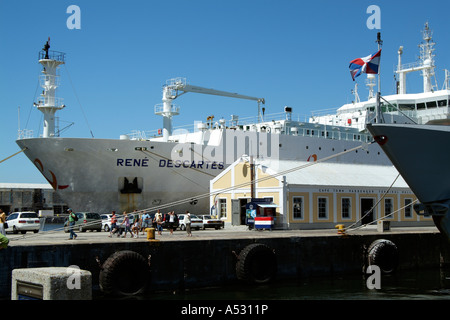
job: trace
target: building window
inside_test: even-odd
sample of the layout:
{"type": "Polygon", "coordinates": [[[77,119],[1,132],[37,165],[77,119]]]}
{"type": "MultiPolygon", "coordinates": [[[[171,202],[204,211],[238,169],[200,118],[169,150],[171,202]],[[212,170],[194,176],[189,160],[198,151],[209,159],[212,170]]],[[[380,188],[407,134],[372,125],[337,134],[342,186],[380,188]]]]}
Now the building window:
{"type": "Polygon", "coordinates": [[[328,207],[327,202],[328,198],[324,197],[319,197],[318,200],[318,218],[321,219],[327,219],[328,217],[328,207]]]}
{"type": "Polygon", "coordinates": [[[385,198],[384,207],[384,216],[388,218],[386,219],[392,219],[393,217],[393,215],[391,215],[393,211],[393,199],[391,198],[385,198]]]}
{"type": "Polygon", "coordinates": [[[292,209],[294,219],[304,219],[303,210],[303,197],[293,197],[293,211],[292,209]]]}
{"type": "Polygon", "coordinates": [[[342,219],[351,219],[351,199],[349,198],[342,198],[341,201],[341,211],[342,219]]]}
{"type": "Polygon", "coordinates": [[[222,218],[226,218],[227,216],[227,199],[219,199],[219,203],[218,203],[220,215],[222,218]]]}
{"type": "Polygon", "coordinates": [[[412,204],[412,199],[408,198],[407,197],[404,201],[404,205],[408,207],[405,207],[405,218],[412,218],[412,209],[411,202],[412,204]]]}

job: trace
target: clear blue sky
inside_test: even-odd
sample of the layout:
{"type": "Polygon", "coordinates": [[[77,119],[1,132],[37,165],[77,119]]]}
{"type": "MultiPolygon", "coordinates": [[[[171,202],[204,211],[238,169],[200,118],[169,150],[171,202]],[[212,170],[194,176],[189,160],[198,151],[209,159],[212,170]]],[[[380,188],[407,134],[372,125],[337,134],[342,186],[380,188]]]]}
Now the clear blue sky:
{"type": "MultiPolygon", "coordinates": [[[[444,68],[450,68],[450,43],[448,38],[450,1],[404,1],[324,0],[310,1],[288,0],[143,0],[86,1],[48,0],[44,1],[0,0],[0,59],[2,66],[0,74],[0,107],[1,113],[0,160],[20,150],[16,144],[19,106],[21,128],[34,129],[35,135],[42,132],[42,115],[32,106],[42,88],[36,89],[41,67],[38,63],[38,53],[50,35],[52,50],[66,52],[66,65],[61,68],[61,86],[58,92],[67,106],[59,115],[62,127],[71,122],[76,123],[63,133],[63,137],[90,137],[90,128],[96,138],[116,138],[133,130],[154,130],[161,127],[162,119],[154,114],[154,105],[161,102],[162,86],[166,80],[175,77],[186,77],[190,84],[266,98],[266,113],[282,112],[285,105],[291,106],[295,113],[306,115],[315,110],[337,108],[353,99],[351,92],[354,85],[348,69],[349,60],[377,52],[376,33],[381,31],[384,44],[381,58],[382,94],[394,93],[393,69],[397,61],[397,48],[404,45],[403,62],[415,62],[419,53],[418,48],[424,23],[428,21],[434,33],[438,85],[442,86],[444,68]],[[381,30],[367,29],[366,22],[371,15],[365,11],[372,3],[381,9],[381,30]],[[66,22],[71,15],[65,11],[72,3],[81,9],[81,29],[67,29],[66,22]]],[[[194,120],[204,120],[210,115],[228,120],[233,113],[241,117],[256,115],[257,106],[254,102],[189,93],[174,101],[181,107],[181,115],[174,117],[174,125],[192,124],[194,120]]],[[[40,183],[46,182],[29,160],[22,154],[0,164],[0,182],[17,182],[40,183]]],[[[414,92],[421,89],[421,76],[416,74],[408,77],[408,85],[414,92]]],[[[361,98],[367,98],[364,75],[357,78],[361,98]]]]}

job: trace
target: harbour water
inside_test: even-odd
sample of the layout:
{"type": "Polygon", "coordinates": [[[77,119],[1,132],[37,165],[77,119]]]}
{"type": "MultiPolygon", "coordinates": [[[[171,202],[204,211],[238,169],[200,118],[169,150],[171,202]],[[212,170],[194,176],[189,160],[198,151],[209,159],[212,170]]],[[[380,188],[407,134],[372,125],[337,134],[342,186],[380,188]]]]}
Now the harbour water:
{"type": "MultiPolygon", "coordinates": [[[[264,285],[254,286],[239,284],[234,284],[227,286],[191,290],[168,292],[151,292],[147,294],[130,298],[138,300],[158,300],[162,301],[173,300],[193,301],[198,300],[217,301],[221,300],[234,301],[262,300],[266,301],[287,300],[450,300],[450,270],[446,269],[431,269],[397,272],[391,275],[381,275],[381,289],[369,289],[367,285],[367,278],[364,274],[319,278],[311,278],[294,281],[282,281],[264,285]]],[[[100,292],[95,292],[93,296],[94,300],[111,299],[103,296],[100,292]]]]}

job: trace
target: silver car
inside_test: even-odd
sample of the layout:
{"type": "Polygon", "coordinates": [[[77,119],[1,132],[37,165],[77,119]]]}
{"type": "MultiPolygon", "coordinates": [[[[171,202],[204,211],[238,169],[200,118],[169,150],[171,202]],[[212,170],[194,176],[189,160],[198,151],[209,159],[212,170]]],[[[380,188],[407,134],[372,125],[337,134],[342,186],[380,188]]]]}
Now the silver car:
{"type": "MultiPolygon", "coordinates": [[[[75,215],[76,215],[78,219],[75,223],[74,227],[74,230],[77,230],[81,232],[84,232],[88,230],[95,230],[99,232],[102,230],[102,220],[99,214],[98,213],[86,212],[76,212],[75,215]]],[[[66,219],[66,221],[64,225],[64,230],[67,234],[70,230],[69,229],[68,219],[66,219]]]]}

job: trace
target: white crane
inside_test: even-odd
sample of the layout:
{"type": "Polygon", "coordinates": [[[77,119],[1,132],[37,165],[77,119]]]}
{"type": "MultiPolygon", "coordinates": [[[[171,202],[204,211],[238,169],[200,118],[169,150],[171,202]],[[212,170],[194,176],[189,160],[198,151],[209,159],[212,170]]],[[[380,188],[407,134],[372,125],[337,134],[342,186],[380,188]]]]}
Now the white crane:
{"type": "Polygon", "coordinates": [[[188,84],[186,82],[186,78],[175,78],[167,81],[165,86],[163,88],[163,95],[162,99],[163,103],[155,106],[155,114],[163,116],[163,141],[167,141],[169,136],[172,134],[172,117],[179,114],[179,107],[172,104],[172,101],[182,95],[188,92],[192,92],[206,94],[222,96],[250,100],[257,101],[258,105],[258,121],[261,119],[260,104],[265,104],[265,99],[234,93],[212,89],[205,88],[188,84]]]}

